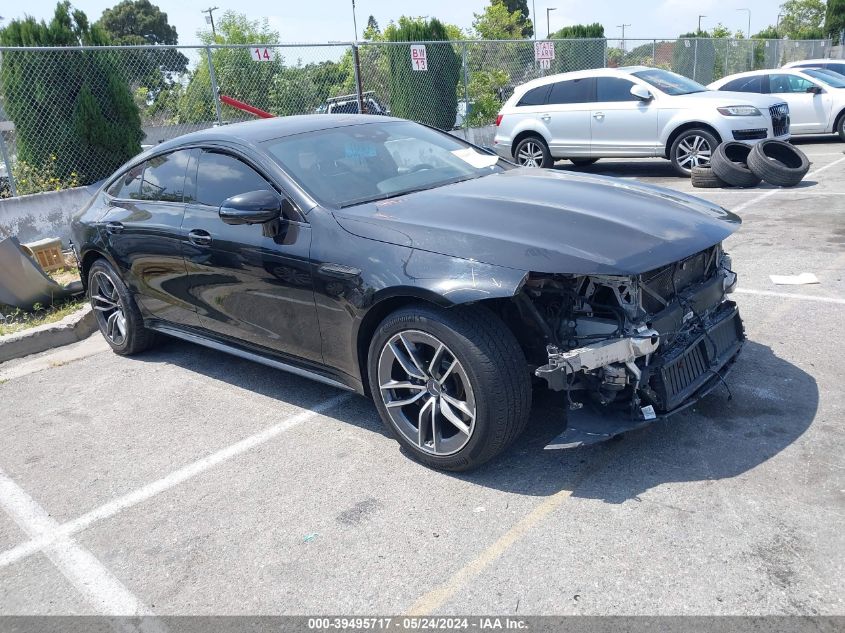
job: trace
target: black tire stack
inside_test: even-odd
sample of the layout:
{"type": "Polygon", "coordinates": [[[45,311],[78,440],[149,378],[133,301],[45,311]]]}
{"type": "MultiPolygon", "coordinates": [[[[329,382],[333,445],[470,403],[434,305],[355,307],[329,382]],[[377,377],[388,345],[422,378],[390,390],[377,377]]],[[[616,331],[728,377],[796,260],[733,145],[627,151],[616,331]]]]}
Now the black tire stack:
{"type": "Polygon", "coordinates": [[[744,143],[730,142],[719,144],[713,154],[709,167],[695,167],[692,171],[692,186],[700,188],[731,187],[754,187],[764,181],[772,185],[783,187],[790,187],[799,184],[808,171],[810,164],[806,156],[801,150],[786,142],[775,140],[765,140],[752,146],[744,143]]]}

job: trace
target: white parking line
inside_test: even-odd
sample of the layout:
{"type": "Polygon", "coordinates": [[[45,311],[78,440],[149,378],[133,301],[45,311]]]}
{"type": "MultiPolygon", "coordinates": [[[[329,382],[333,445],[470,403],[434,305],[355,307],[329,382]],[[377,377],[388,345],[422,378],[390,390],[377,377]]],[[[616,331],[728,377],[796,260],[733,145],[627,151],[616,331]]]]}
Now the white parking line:
{"type": "Polygon", "coordinates": [[[345,393],[320,402],[314,406],[244,439],[183,467],[135,491],[113,500],[75,519],[60,525],[51,519],[52,524],[49,529],[43,529],[33,533],[28,532],[30,540],[0,554],[0,568],[7,566],[45,548],[50,548],[55,544],[89,527],[95,523],[111,517],[122,511],[145,501],[258,446],[265,443],[285,431],[343,403],[351,398],[352,394],[345,393]]]}
{"type": "MultiPolygon", "coordinates": [[[[776,189],[768,190],[764,193],[757,196],[747,201],[732,209],[732,212],[737,213],[752,205],[757,203],[780,192],[788,190],[778,188],[776,189]]],[[[845,161],[845,156],[842,157],[809,173],[804,178],[810,178],[844,161],[845,161]]]]}
{"type": "Polygon", "coordinates": [[[67,579],[100,614],[115,616],[130,616],[151,615],[150,610],[144,605],[88,551],[67,536],[58,534],[59,524],[4,472],[0,469],[0,504],[14,521],[31,537],[40,538],[47,534],[55,535],[43,549],[44,553],[67,579]]]}
{"type": "Polygon", "coordinates": [[[789,293],[773,291],[754,290],[739,287],[734,290],[734,293],[763,296],[767,296],[807,301],[811,301],[836,304],[845,305],[845,299],[813,295],[805,295],[794,293],[789,293]]]}

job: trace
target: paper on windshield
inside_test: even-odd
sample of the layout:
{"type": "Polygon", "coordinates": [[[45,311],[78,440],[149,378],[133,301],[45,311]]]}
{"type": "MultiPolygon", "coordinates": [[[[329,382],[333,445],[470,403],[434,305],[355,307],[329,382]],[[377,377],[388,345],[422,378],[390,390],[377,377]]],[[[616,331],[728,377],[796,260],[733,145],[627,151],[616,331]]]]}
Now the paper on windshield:
{"type": "Polygon", "coordinates": [[[476,168],[484,168],[494,166],[498,161],[498,157],[480,153],[471,148],[463,148],[465,149],[455,150],[450,153],[476,168]]]}

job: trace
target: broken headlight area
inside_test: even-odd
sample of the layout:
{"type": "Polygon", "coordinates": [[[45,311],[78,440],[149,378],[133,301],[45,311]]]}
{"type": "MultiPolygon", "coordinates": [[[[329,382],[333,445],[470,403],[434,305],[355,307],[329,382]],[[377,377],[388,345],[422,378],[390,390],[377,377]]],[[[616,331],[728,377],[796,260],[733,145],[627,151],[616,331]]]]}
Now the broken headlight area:
{"type": "Polygon", "coordinates": [[[720,383],[741,348],[744,338],[743,327],[735,304],[726,297],[736,286],[736,276],[719,244],[679,261],[639,275],[623,276],[530,275],[516,301],[523,323],[531,323],[534,341],[543,340],[543,351],[535,343],[533,357],[541,360],[535,372],[551,389],[565,393],[571,412],[588,405],[594,411],[612,413],[636,424],[679,411],[720,383]]]}

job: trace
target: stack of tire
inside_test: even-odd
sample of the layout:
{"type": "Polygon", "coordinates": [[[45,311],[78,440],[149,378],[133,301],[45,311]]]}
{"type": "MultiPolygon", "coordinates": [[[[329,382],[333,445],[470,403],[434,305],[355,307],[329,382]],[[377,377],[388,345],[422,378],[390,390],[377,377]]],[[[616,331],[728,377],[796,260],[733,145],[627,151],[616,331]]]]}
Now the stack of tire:
{"type": "Polygon", "coordinates": [[[786,142],[771,139],[762,141],[752,146],[741,142],[728,142],[718,145],[713,153],[709,166],[693,167],[691,174],[692,186],[702,188],[739,187],[754,187],[764,181],[774,186],[789,187],[799,184],[808,171],[810,164],[806,156],[801,150],[786,142]]]}

